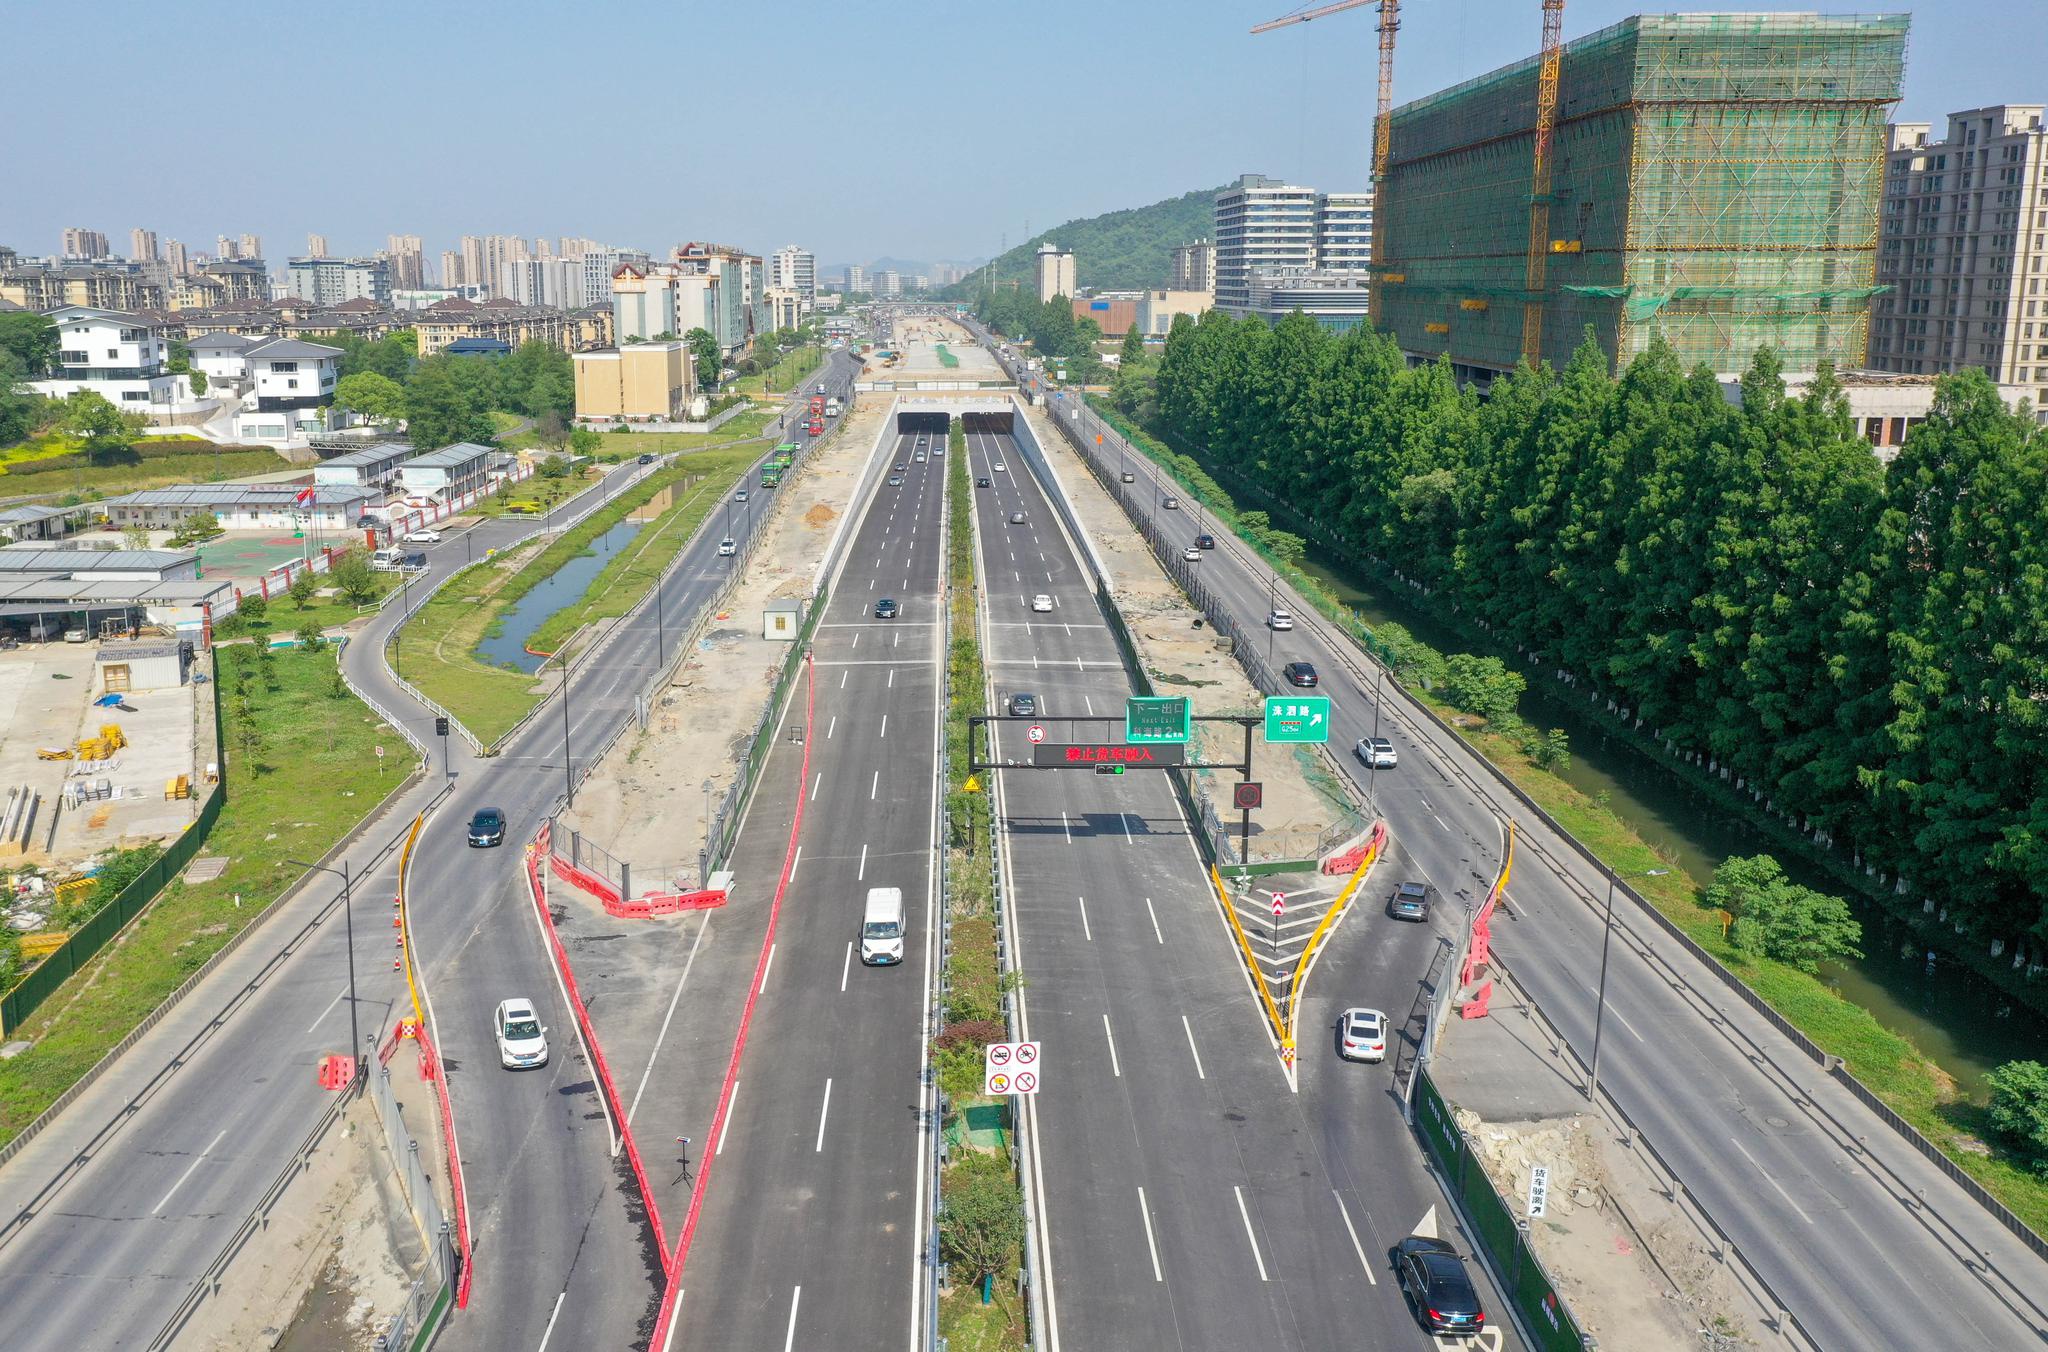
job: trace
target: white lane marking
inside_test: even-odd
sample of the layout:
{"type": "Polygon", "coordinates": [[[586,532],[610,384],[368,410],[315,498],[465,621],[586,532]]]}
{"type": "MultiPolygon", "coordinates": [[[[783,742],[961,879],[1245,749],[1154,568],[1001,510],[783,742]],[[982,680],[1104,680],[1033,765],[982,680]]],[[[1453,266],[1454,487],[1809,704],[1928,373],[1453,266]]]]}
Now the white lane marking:
{"type": "Polygon", "coordinates": [[[1333,1187],[1332,1192],[1357,1256],[1370,1284],[1377,1286],[1376,1277],[1340,1194],[1333,1187]]]}
{"type": "Polygon", "coordinates": [[[1261,1282],[1270,1280],[1257,1244],[1256,1237],[1241,1188],[1233,1184],[1233,1190],[1253,1254],[1261,1282]]]}
{"type": "Polygon", "coordinates": [[[814,776],[814,781],[808,796],[809,801],[815,801],[822,778],[822,770],[818,770],[814,776]]]}
{"type": "Polygon", "coordinates": [[[1778,1181],[1763,1170],[1761,1166],[1750,1153],[1738,1140],[1731,1136],[1730,1141],[1758,1173],[1763,1175],[1802,1219],[1811,1225],[1811,1218],[1796,1202],[1778,1181]]]}
{"type": "Polygon", "coordinates": [[[873,802],[877,796],[879,777],[879,770],[875,770],[871,783],[871,791],[870,798],[873,802]]]}
{"type": "Polygon", "coordinates": [[[800,844],[792,857],[792,864],[790,872],[790,879],[794,881],[801,857],[802,847],[800,844]]]}
{"type": "Polygon", "coordinates": [[[177,1192],[205,1160],[206,1156],[217,1146],[227,1133],[225,1127],[205,1149],[200,1152],[159,1202],[152,1210],[151,1215],[159,1214],[177,1192]]]}
{"type": "Polygon", "coordinates": [[[801,1292],[801,1285],[794,1287],[785,1344],[784,1352],[793,1352],[796,1321],[801,1292]]]}
{"type": "MultiPolygon", "coordinates": [[[[1646,1041],[1628,1022],[1624,1016],[1610,1003],[1607,1008],[1614,1011],[1613,1016],[1622,1023],[1625,1028],[1640,1042],[1646,1041]]],[[[1581,984],[1589,994],[1598,994],[1593,986],[1581,984]]]]}
{"type": "Polygon", "coordinates": [[[1108,1016],[1104,1014],[1103,1022],[1114,1075],[1120,1078],[1121,1073],[1112,1030],[1108,1016]]]}
{"type": "Polygon", "coordinates": [[[868,845],[864,842],[861,851],[860,859],[857,871],[857,880],[864,880],[865,861],[868,853],[868,845]]]}
{"type": "Polygon", "coordinates": [[[1158,943],[1163,945],[1163,936],[1151,898],[1149,896],[1144,899],[1155,933],[1155,937],[1158,943]]]}
{"type": "Polygon", "coordinates": [[[1445,832],[1449,833],[1451,829],[1440,816],[1432,812],[1432,817],[1445,832]]]}
{"type": "Polygon", "coordinates": [[[1087,941],[1092,942],[1092,931],[1089,924],[1084,897],[1077,896],[1077,901],[1084,930],[1084,937],[1087,941]]]}
{"type": "Polygon", "coordinates": [[[764,992],[772,970],[772,966],[776,951],[776,945],[772,943],[766,960],[764,964],[760,984],[757,990],[757,994],[764,992]]]}
{"type": "Polygon", "coordinates": [[[684,987],[708,926],[710,914],[706,911],[699,925],[650,1055],[642,1077],[626,1115],[626,1122],[630,1122],[649,1080],[684,987]]]}
{"type": "Polygon", "coordinates": [[[842,678],[839,688],[844,689],[846,686],[847,680],[850,675],[850,671],[842,671],[842,678]]]}
{"type": "Polygon", "coordinates": [[[560,1310],[566,1296],[566,1289],[559,1293],[548,1322],[544,1329],[543,1336],[536,1352],[545,1352],[554,1327],[558,1318],[560,1310]]]}
{"type": "Polygon", "coordinates": [[[826,1079],[816,1141],[814,1148],[814,1153],[821,1153],[829,1111],[829,1105],[832,1087],[832,1077],[826,1079]]]}
{"type": "Polygon", "coordinates": [[[1164,1282],[1152,1224],[1144,1189],[1142,1185],[1138,1187],[1139,1203],[1156,1281],[1164,1282]]]}
{"type": "Polygon", "coordinates": [[[882,718],[879,737],[886,737],[887,729],[888,715],[885,713],[882,718]]]}
{"type": "Polygon", "coordinates": [[[1192,1029],[1188,1016],[1184,1014],[1183,1019],[1184,1027],[1199,1079],[1206,1080],[1206,1075],[1199,1056],[1199,1052],[1193,1036],[1192,1029]]]}
{"type": "Polygon", "coordinates": [[[727,1114],[720,1131],[714,1154],[721,1154],[734,1117],[736,1116],[736,1105],[741,1081],[736,1078],[734,1082],[733,1093],[727,1104],[727,1114]]]}
{"type": "Polygon", "coordinates": [[[887,672],[887,688],[893,688],[893,680],[895,672],[893,667],[887,672]]]}
{"type": "Polygon", "coordinates": [[[836,729],[836,714],[833,715],[828,724],[828,731],[827,735],[829,741],[832,738],[836,729]]]}
{"type": "Polygon", "coordinates": [[[348,988],[344,985],[336,995],[307,1028],[305,1032],[310,1033],[316,1029],[326,1016],[348,993],[348,988]]]}
{"type": "Polygon", "coordinates": [[[842,969],[842,978],[840,990],[843,994],[847,990],[853,946],[851,941],[848,941],[842,969]]]}
{"type": "Polygon", "coordinates": [[[851,644],[849,649],[857,649],[859,641],[862,635],[857,631],[851,644]]]}
{"type": "Polygon", "coordinates": [[[1063,810],[1061,814],[1063,827],[1067,843],[1071,844],[1072,838],[1070,825],[1067,813],[1063,810]]]}
{"type": "Polygon", "coordinates": [[[1089,716],[1093,716],[1092,702],[1091,698],[1084,694],[1084,705],[1089,716]]]}
{"type": "Polygon", "coordinates": [[[1120,812],[1119,816],[1122,823],[1127,844],[1133,843],[1133,836],[1130,827],[1129,813],[1120,812]]]}

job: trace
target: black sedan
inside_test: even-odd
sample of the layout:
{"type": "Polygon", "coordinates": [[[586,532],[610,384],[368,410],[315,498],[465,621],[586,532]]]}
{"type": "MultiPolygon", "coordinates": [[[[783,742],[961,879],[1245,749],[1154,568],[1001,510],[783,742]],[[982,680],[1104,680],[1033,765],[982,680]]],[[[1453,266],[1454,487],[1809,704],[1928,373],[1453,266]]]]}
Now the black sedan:
{"type": "Polygon", "coordinates": [[[1301,688],[1313,688],[1318,686],[1319,680],[1313,665],[1305,660],[1287,663],[1283,670],[1283,676],[1291,685],[1301,688]]]}
{"type": "Polygon", "coordinates": [[[1422,1326],[1433,1334],[1478,1335],[1485,1325],[1485,1315],[1463,1259],[1451,1244],[1435,1237],[1409,1236],[1394,1246],[1393,1255],[1402,1291],[1411,1303],[1422,1326]]]}
{"type": "Polygon", "coordinates": [[[898,604],[894,599],[888,598],[880,598],[874,608],[875,618],[888,619],[898,618],[899,610],[898,604]]]}
{"type": "Polygon", "coordinates": [[[473,847],[495,847],[503,844],[506,825],[505,815],[501,809],[488,807],[478,810],[473,816],[468,828],[468,844],[473,847]]]}

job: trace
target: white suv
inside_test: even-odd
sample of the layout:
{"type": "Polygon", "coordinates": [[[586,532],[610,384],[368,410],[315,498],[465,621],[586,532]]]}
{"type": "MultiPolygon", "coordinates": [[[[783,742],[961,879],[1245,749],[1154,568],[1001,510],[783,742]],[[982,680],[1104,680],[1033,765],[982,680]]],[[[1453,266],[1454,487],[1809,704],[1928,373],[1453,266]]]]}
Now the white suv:
{"type": "Polygon", "coordinates": [[[509,1070],[543,1067],[548,1061],[547,1029],[538,1023],[538,1015],[530,1000],[523,998],[513,998],[500,1003],[496,1008],[494,1021],[502,1065],[509,1070]]]}

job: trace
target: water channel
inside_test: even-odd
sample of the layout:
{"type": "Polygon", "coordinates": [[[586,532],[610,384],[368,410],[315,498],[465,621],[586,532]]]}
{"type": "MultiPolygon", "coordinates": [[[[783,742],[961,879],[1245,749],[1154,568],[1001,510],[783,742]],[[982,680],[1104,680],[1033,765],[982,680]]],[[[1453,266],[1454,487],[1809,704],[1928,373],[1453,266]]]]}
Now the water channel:
{"type": "Polygon", "coordinates": [[[584,552],[570,559],[511,606],[477,645],[476,652],[487,661],[531,674],[547,659],[545,654],[527,652],[526,643],[551,616],[580,599],[594,577],[607,565],[613,553],[645,526],[645,520],[629,518],[621,521],[591,541],[584,552]]]}
{"type": "MultiPolygon", "coordinates": [[[[1982,1097],[1984,1072],[2014,1058],[2048,1060],[2048,1023],[1945,953],[1930,962],[1928,946],[1912,929],[1857,892],[1847,898],[1864,927],[1864,958],[1826,964],[1821,976],[1845,998],[1870,1011],[1881,1025],[1907,1039],[1955,1079],[1964,1092],[1982,1097]]],[[[1846,890],[1817,866],[1781,848],[1587,713],[1576,701],[1561,698],[1548,674],[1529,671],[1509,661],[1529,682],[1518,711],[1529,724],[1566,730],[1572,759],[1561,777],[1604,804],[1688,876],[1704,886],[1721,860],[1732,855],[1774,854],[1795,882],[1840,895],[1846,890]]],[[[1367,581],[1311,548],[1301,566],[1371,624],[1391,622],[1405,626],[1421,641],[1446,653],[1469,650],[1469,642],[1396,590],[1367,581]]]]}

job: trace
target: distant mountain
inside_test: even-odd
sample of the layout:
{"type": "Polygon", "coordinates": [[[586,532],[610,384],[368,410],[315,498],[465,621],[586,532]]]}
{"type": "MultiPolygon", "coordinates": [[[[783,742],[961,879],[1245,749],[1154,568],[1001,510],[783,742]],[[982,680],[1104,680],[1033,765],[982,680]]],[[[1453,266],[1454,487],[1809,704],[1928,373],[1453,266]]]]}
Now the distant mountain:
{"type": "MultiPolygon", "coordinates": [[[[998,256],[993,265],[995,280],[1018,280],[1029,286],[1036,275],[1033,256],[1041,243],[1051,242],[1076,254],[1077,285],[1085,288],[1117,290],[1162,286],[1169,280],[1172,248],[1180,244],[1213,237],[1214,201],[1220,187],[1192,192],[1146,206],[1070,221],[1048,230],[998,256]]],[[[985,270],[944,293],[961,299],[975,294],[984,284],[985,270]]]]}

